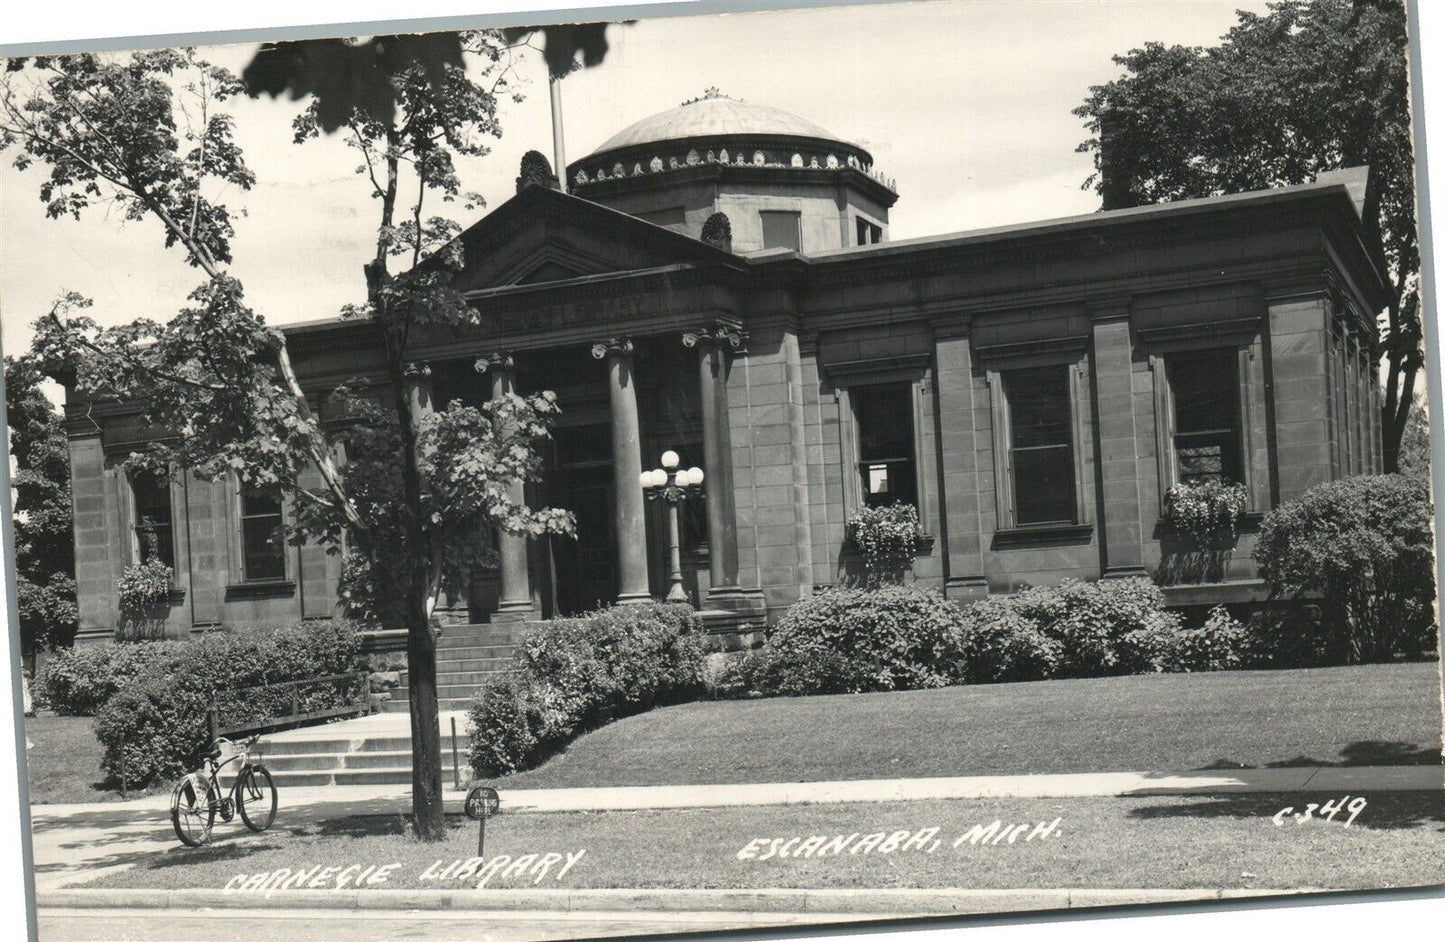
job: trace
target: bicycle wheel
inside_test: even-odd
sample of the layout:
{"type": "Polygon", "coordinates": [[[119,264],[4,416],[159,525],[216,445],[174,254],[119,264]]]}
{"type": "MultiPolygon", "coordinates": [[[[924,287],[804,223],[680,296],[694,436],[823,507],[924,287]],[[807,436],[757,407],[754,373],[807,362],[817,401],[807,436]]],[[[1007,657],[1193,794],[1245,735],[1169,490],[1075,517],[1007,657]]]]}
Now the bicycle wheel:
{"type": "Polygon", "coordinates": [[[202,788],[197,788],[197,777],[188,775],[179,782],[173,791],[171,805],[171,817],[176,834],[183,844],[190,847],[198,847],[209,842],[219,797],[213,784],[207,780],[201,780],[202,788]]]}
{"type": "Polygon", "coordinates": [[[266,830],[273,822],[277,806],[277,792],[268,770],[258,764],[242,769],[236,788],[236,801],[241,818],[248,828],[257,832],[266,830]]]}

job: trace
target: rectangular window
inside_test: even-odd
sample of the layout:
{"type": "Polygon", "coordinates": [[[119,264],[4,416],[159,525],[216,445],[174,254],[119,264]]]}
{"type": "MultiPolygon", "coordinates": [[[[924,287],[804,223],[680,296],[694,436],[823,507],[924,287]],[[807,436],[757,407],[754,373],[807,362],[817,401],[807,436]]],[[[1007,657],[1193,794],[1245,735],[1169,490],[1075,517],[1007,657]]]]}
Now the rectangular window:
{"type": "Polygon", "coordinates": [[[1165,368],[1174,410],[1173,440],[1178,481],[1182,483],[1200,483],[1211,480],[1240,483],[1244,481],[1242,462],[1242,428],[1239,398],[1238,352],[1232,348],[1166,356],[1165,368]]]}
{"type": "Polygon", "coordinates": [[[857,245],[878,244],[881,240],[882,228],[872,223],[864,217],[856,216],[857,245]]]}
{"type": "Polygon", "coordinates": [[[777,248],[785,248],[801,252],[800,212],[788,211],[760,211],[764,249],[777,248]]]}
{"type": "Polygon", "coordinates": [[[167,475],[147,470],[133,471],[129,476],[134,512],[132,519],[136,561],[142,564],[156,558],[174,570],[175,560],[170,482],[167,475]]]}
{"type": "Polygon", "coordinates": [[[864,505],[871,507],[883,506],[898,502],[918,505],[912,388],[909,383],[857,387],[850,392],[858,436],[858,464],[864,505]]]}
{"type": "Polygon", "coordinates": [[[1014,502],[1014,525],[1019,527],[1075,523],[1077,511],[1069,376],[1067,365],[1007,370],[1002,375],[1008,411],[1010,460],[1014,502]]]}
{"type": "Polygon", "coordinates": [[[240,494],[240,520],[242,544],[242,576],[245,581],[280,580],[285,578],[284,537],[282,527],[282,503],[279,486],[265,487],[242,487],[240,494]]]}

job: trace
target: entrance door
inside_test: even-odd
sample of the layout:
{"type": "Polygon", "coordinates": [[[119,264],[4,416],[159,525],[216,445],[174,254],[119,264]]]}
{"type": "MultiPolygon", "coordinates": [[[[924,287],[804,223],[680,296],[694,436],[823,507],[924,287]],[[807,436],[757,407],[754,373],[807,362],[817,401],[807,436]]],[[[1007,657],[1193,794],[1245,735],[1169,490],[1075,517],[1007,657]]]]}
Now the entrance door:
{"type": "Polygon", "coordinates": [[[556,428],[554,433],[556,461],[548,476],[553,505],[571,511],[576,521],[576,538],[552,537],[552,549],[559,614],[570,615],[591,610],[615,600],[613,513],[614,505],[610,429],[606,424],[556,428]]]}

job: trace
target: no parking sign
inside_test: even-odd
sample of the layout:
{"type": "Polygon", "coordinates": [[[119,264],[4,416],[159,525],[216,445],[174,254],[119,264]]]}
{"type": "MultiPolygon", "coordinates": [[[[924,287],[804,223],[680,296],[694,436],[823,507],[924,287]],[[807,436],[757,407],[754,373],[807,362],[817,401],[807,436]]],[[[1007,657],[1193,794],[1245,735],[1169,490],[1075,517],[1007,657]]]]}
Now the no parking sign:
{"type": "Polygon", "coordinates": [[[486,819],[498,813],[500,804],[497,792],[492,788],[478,784],[469,790],[464,805],[464,812],[468,817],[479,821],[479,831],[477,857],[484,857],[484,847],[486,819]]]}

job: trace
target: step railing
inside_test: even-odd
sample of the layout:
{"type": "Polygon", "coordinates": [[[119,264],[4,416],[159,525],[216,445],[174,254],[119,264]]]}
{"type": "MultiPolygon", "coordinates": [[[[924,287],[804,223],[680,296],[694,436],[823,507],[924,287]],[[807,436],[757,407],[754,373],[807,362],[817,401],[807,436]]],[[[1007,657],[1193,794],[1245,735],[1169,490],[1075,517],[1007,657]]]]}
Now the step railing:
{"type": "Polygon", "coordinates": [[[256,703],[262,705],[262,715],[252,715],[239,722],[222,725],[220,705],[214,694],[207,705],[207,723],[210,739],[269,731],[339,717],[371,713],[369,678],[366,671],[356,671],[244,688],[231,694],[231,702],[241,705],[256,703]],[[339,688],[336,697],[323,698],[320,702],[330,702],[330,706],[312,706],[316,698],[303,692],[308,688],[324,687],[332,684],[339,688]]]}

